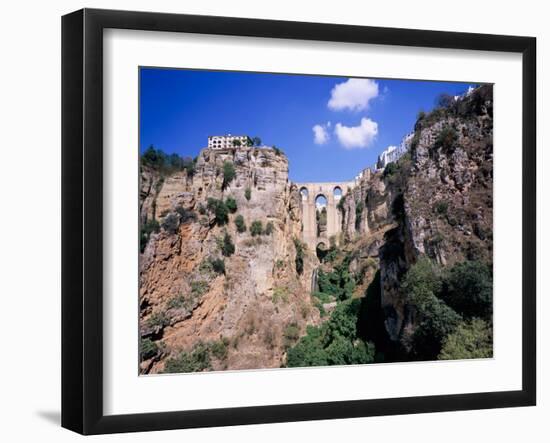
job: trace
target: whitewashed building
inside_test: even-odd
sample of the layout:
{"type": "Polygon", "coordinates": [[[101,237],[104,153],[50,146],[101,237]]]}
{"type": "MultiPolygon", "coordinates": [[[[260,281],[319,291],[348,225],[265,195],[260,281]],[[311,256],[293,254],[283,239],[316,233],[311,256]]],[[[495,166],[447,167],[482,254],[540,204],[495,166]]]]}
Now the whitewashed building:
{"type": "Polygon", "coordinates": [[[401,142],[399,146],[390,146],[385,150],[378,156],[377,165],[376,164],[377,169],[384,169],[389,163],[397,161],[403,155],[410,150],[412,140],[414,136],[414,132],[411,132],[404,137],[401,142]]]}
{"type": "Polygon", "coordinates": [[[236,135],[226,134],[228,135],[208,136],[208,148],[215,149],[225,149],[234,147],[236,141],[242,146],[247,146],[250,139],[247,135],[236,135]]]}

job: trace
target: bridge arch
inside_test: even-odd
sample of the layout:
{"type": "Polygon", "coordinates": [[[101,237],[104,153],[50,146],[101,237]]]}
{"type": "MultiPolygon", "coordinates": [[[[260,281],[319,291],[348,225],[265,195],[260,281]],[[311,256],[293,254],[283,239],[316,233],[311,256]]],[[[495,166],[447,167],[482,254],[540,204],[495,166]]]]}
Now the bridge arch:
{"type": "Polygon", "coordinates": [[[335,238],[337,243],[342,229],[342,214],[337,208],[338,203],[349,190],[354,187],[355,183],[351,181],[346,182],[298,183],[295,184],[300,191],[301,196],[302,218],[302,241],[307,244],[309,248],[312,252],[316,252],[318,244],[322,241],[328,246],[331,237],[335,238]],[[322,203],[325,208],[326,220],[326,228],[319,232],[318,227],[318,217],[317,210],[320,196],[324,200],[322,203]]]}

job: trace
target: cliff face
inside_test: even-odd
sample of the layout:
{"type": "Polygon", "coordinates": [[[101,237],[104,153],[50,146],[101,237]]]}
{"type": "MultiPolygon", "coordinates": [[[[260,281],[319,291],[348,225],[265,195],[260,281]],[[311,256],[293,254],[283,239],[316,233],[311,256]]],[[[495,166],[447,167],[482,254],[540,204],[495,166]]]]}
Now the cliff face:
{"type": "Polygon", "coordinates": [[[415,326],[415,311],[405,302],[406,296],[400,289],[400,283],[404,273],[420,256],[425,255],[441,265],[448,266],[466,260],[492,261],[492,196],[493,146],[492,93],[491,87],[481,87],[472,94],[444,109],[439,109],[418,120],[410,156],[402,159],[395,174],[385,178],[392,193],[392,214],[398,226],[388,232],[380,252],[381,290],[381,301],[385,316],[385,325],[390,338],[406,346],[415,326]]]}
{"type": "MultiPolygon", "coordinates": [[[[198,346],[215,345],[217,350],[210,358],[210,369],[236,369],[278,367],[283,363],[288,337],[284,333],[289,327],[303,334],[305,326],[319,321],[319,315],[310,302],[309,291],[315,258],[305,254],[302,274],[296,272],[296,248],[294,240],[300,236],[301,221],[299,193],[288,183],[288,162],[285,155],[273,149],[236,148],[222,151],[203,150],[197,159],[192,179],[185,172],[172,174],[164,179],[156,195],[156,212],[162,227],[158,233],[152,233],[140,260],[140,329],[143,343],[154,343],[152,352],[141,363],[142,373],[155,373],[163,370],[167,360],[176,360],[182,352],[192,353],[198,346]],[[217,223],[215,211],[209,210],[208,198],[226,202],[229,198],[235,199],[237,210],[229,214],[227,224],[217,223]],[[224,176],[224,166],[227,162],[234,166],[234,177],[228,183],[224,176]],[[250,229],[254,221],[262,223],[262,233],[253,236],[250,229]],[[234,246],[234,252],[224,250],[224,238],[228,235],[234,246]],[[236,217],[242,217],[247,229],[239,233],[235,221],[236,217]],[[222,261],[226,271],[217,269],[222,261]]],[[[142,180],[142,213],[152,213],[151,192],[143,192],[160,180],[146,175],[146,180],[142,180]]]]}

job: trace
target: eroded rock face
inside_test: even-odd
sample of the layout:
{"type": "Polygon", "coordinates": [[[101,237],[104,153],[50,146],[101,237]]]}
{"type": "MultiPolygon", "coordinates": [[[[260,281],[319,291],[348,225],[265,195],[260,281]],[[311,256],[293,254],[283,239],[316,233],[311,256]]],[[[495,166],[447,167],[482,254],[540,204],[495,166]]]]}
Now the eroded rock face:
{"type": "Polygon", "coordinates": [[[140,327],[142,338],[153,340],[159,347],[159,352],[154,358],[141,362],[142,373],[155,373],[163,370],[167,359],[177,357],[182,351],[191,352],[200,343],[225,343],[226,355],[222,358],[213,357],[211,369],[235,369],[280,367],[286,358],[285,328],[294,324],[303,334],[307,324],[319,323],[319,311],[313,307],[309,294],[312,271],[317,264],[316,258],[306,251],[302,275],[296,272],[296,250],[294,239],[301,235],[301,210],[298,190],[288,182],[288,162],[285,155],[272,149],[236,148],[222,151],[203,150],[197,159],[194,177],[179,173],[166,178],[158,191],[156,209],[161,226],[169,217],[178,221],[172,232],[163,228],[151,237],[140,260],[140,327]],[[236,200],[238,210],[229,216],[229,222],[221,227],[217,224],[213,213],[207,210],[208,198],[227,200],[228,196],[236,200]],[[230,256],[223,256],[222,245],[226,232],[230,237],[236,249],[230,256]],[[234,165],[235,178],[224,184],[223,170],[225,161],[234,165]],[[264,231],[262,235],[251,236],[250,227],[253,221],[260,221],[264,231]],[[247,227],[246,232],[238,232],[235,223],[236,216],[242,216],[247,227]],[[213,269],[212,260],[223,260],[225,272],[213,269]],[[268,222],[272,227],[272,233],[264,233],[268,222]]]}
{"type": "Polygon", "coordinates": [[[466,99],[458,105],[454,111],[446,110],[435,112],[418,122],[415,135],[416,143],[412,150],[410,164],[404,172],[406,176],[400,186],[388,185],[393,196],[392,209],[398,226],[388,233],[380,254],[382,306],[386,314],[386,328],[392,340],[400,341],[405,347],[414,329],[414,313],[405,302],[406,295],[400,292],[400,282],[407,269],[422,255],[426,255],[443,266],[466,260],[492,261],[492,245],[493,145],[492,96],[490,88],[482,87],[477,95],[466,99]]]}

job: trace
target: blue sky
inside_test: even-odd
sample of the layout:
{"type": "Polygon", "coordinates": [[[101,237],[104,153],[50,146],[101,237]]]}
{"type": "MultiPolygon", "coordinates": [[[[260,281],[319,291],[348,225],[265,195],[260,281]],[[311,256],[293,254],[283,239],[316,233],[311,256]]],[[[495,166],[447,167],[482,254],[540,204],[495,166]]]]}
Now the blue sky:
{"type": "Polygon", "coordinates": [[[345,77],[184,70],[159,68],[140,68],[140,148],[141,152],[151,145],[166,152],[194,157],[206,146],[208,136],[227,134],[259,136],[266,145],[275,145],[285,151],[290,163],[290,179],[295,182],[352,180],[360,170],[374,164],[379,153],[391,145],[398,145],[402,137],[413,129],[418,111],[431,111],[439,94],[459,95],[474,85],[467,83],[374,79],[352,79],[345,77]]]}

